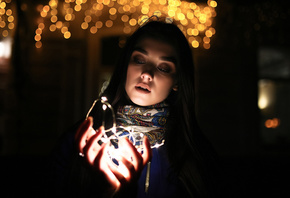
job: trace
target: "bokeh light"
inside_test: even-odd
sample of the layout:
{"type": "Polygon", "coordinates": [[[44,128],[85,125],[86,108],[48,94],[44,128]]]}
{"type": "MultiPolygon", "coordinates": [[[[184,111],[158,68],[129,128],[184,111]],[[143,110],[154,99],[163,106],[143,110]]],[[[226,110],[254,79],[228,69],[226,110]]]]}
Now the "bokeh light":
{"type": "Polygon", "coordinates": [[[13,11],[11,7],[11,0],[0,0],[0,38],[3,37],[8,37],[9,35],[15,27],[15,19],[13,11]]]}
{"type": "MultiPolygon", "coordinates": [[[[102,28],[110,28],[116,24],[123,23],[123,30],[124,34],[130,34],[140,25],[153,15],[161,18],[165,18],[166,23],[170,23],[174,20],[185,35],[193,48],[200,48],[209,49],[212,38],[216,32],[214,28],[212,27],[214,18],[216,14],[215,8],[217,7],[217,2],[213,0],[208,0],[206,4],[175,0],[67,0],[63,1],[55,0],[50,0],[48,4],[43,6],[37,6],[37,9],[40,13],[40,17],[44,19],[45,22],[35,31],[35,41],[40,42],[43,37],[42,34],[45,27],[48,27],[49,31],[54,32],[59,29],[65,38],[67,39],[71,38],[70,23],[73,23],[77,15],[83,15],[83,21],[80,26],[80,29],[89,31],[90,33],[95,34],[102,28]]],[[[7,25],[0,22],[0,26],[6,27],[7,25]]],[[[10,16],[12,15],[11,11],[6,12],[10,16]]],[[[13,21],[12,16],[9,21],[13,21]]],[[[37,46],[43,46],[38,44],[37,46]]]]}

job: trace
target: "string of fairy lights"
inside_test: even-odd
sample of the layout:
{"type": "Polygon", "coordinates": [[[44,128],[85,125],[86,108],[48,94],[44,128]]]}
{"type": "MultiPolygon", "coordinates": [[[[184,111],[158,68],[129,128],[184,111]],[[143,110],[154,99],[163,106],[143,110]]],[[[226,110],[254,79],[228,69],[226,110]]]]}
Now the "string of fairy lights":
{"type": "Polygon", "coordinates": [[[129,34],[133,32],[135,28],[151,16],[165,17],[168,22],[175,21],[183,32],[194,49],[201,47],[205,49],[209,49],[212,36],[216,33],[213,23],[216,13],[217,2],[214,0],[208,0],[206,4],[202,4],[198,5],[197,3],[177,0],[66,0],[62,1],[56,0],[50,0],[47,5],[39,5],[37,8],[40,13],[40,17],[38,20],[38,25],[35,34],[35,44],[36,48],[42,48],[42,43],[43,33],[46,27],[51,32],[55,32],[60,31],[65,39],[73,38],[73,33],[70,29],[71,24],[75,21],[76,17],[82,17],[82,22],[80,28],[88,31],[92,34],[96,34],[102,28],[110,28],[118,24],[123,23],[122,27],[124,34],[129,34]]]}
{"type": "Polygon", "coordinates": [[[8,37],[8,36],[14,28],[15,26],[14,20],[15,21],[13,10],[10,7],[11,0],[0,0],[0,34],[2,38],[8,37]]]}

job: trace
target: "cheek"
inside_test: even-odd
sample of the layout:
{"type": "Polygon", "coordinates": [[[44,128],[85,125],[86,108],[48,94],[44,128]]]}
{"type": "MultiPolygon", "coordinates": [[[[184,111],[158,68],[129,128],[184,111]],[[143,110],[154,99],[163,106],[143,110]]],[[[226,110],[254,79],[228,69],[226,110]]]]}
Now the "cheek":
{"type": "Polygon", "coordinates": [[[163,94],[162,95],[167,97],[171,91],[172,87],[173,89],[174,82],[172,78],[169,78],[171,79],[160,80],[159,92],[163,94]]]}
{"type": "Polygon", "coordinates": [[[127,71],[127,75],[125,83],[125,90],[128,91],[128,90],[132,84],[132,82],[134,78],[136,72],[129,64],[127,71]]]}

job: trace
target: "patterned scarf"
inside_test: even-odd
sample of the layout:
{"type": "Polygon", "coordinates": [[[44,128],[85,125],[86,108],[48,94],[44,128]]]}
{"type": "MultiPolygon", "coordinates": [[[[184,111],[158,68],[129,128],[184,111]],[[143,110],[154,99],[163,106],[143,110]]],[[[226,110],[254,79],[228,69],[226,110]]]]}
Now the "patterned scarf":
{"type": "Polygon", "coordinates": [[[128,126],[132,128],[134,132],[140,132],[147,136],[152,148],[159,145],[163,144],[164,140],[165,129],[165,125],[169,114],[168,105],[164,102],[158,104],[146,107],[142,107],[130,105],[121,106],[118,108],[116,120],[118,126],[128,127],[128,126]]]}

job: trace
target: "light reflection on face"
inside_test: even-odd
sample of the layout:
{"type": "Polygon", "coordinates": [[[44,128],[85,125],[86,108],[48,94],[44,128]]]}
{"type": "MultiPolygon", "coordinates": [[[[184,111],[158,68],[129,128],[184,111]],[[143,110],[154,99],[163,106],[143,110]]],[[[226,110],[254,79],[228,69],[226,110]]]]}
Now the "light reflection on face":
{"type": "Polygon", "coordinates": [[[173,47],[168,44],[154,39],[147,38],[140,41],[136,46],[131,56],[128,67],[127,73],[127,77],[125,85],[125,89],[128,96],[132,102],[138,105],[143,106],[147,106],[156,104],[161,102],[166,99],[173,88],[175,83],[176,63],[176,53],[173,47]]]}

